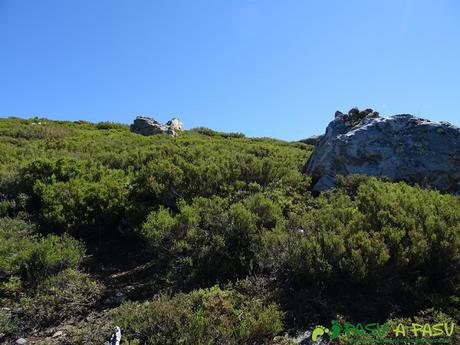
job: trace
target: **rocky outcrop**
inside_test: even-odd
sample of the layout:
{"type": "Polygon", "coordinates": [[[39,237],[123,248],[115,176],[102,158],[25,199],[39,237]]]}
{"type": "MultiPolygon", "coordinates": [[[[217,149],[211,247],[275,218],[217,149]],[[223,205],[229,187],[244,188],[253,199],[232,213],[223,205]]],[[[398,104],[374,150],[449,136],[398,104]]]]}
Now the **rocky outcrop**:
{"type": "Polygon", "coordinates": [[[166,125],[170,127],[172,129],[176,131],[181,131],[184,129],[183,124],[180,119],[175,117],[167,122],[166,125]]]}
{"type": "Polygon", "coordinates": [[[367,109],[363,111],[354,108],[346,114],[337,111],[335,118],[328,126],[325,134],[318,143],[314,152],[308,161],[306,167],[306,173],[313,177],[314,187],[314,192],[321,192],[334,186],[336,175],[363,174],[373,176],[385,176],[396,181],[406,181],[436,188],[440,190],[456,193],[460,193],[460,129],[446,122],[434,122],[407,114],[393,116],[388,118],[382,117],[371,109],[367,109]]]}
{"type": "Polygon", "coordinates": [[[183,125],[179,118],[174,118],[169,121],[165,124],[162,124],[152,118],[143,116],[138,116],[134,121],[130,128],[132,132],[147,136],[164,133],[170,136],[178,136],[178,133],[183,130],[183,125]]]}

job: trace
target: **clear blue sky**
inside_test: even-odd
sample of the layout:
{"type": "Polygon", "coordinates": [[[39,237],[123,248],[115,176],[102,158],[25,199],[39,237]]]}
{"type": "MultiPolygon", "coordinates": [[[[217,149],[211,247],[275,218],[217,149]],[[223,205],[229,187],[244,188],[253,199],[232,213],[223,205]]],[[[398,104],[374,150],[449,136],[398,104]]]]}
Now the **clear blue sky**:
{"type": "Polygon", "coordinates": [[[446,120],[460,126],[460,1],[456,0],[339,0],[335,1],[323,0],[207,0],[0,0],[0,116],[43,117],[54,119],[129,122],[138,114],[151,115],[163,122],[174,116],[180,116],[188,128],[203,126],[222,131],[239,131],[251,136],[267,136],[290,140],[298,139],[322,132],[337,108],[344,111],[354,106],[374,108],[383,114],[410,113],[436,120],[446,120]]]}

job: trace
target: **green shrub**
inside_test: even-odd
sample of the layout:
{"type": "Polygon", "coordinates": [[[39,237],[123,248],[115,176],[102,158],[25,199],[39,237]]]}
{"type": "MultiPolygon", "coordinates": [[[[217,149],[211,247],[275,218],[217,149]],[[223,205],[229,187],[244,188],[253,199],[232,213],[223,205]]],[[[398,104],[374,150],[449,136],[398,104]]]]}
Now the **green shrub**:
{"type": "Polygon", "coordinates": [[[20,330],[20,321],[13,315],[12,314],[10,310],[6,310],[2,308],[0,310],[0,340],[2,340],[2,337],[11,336],[15,336],[19,334],[20,330]]]}
{"type": "Polygon", "coordinates": [[[96,124],[96,128],[99,130],[118,129],[124,129],[128,127],[119,123],[109,122],[100,122],[96,124]]]}
{"type": "Polygon", "coordinates": [[[75,134],[74,130],[68,126],[59,125],[58,123],[44,119],[36,118],[32,120],[17,119],[15,120],[10,119],[12,126],[6,130],[0,130],[0,134],[7,134],[12,137],[16,138],[20,138],[28,140],[44,140],[61,139],[75,134]]]}
{"type": "Polygon", "coordinates": [[[16,207],[16,202],[15,204],[14,200],[2,200],[4,201],[0,201],[0,217],[4,218],[5,217],[9,217],[13,214],[16,207]]]}
{"type": "Polygon", "coordinates": [[[37,124],[35,125],[31,124],[31,126],[27,128],[20,128],[17,133],[17,137],[28,139],[60,139],[65,137],[74,135],[74,131],[70,128],[65,127],[46,124],[41,125],[37,124]]]}
{"type": "Polygon", "coordinates": [[[7,218],[0,218],[0,276],[6,276],[19,273],[23,265],[23,259],[26,254],[30,252],[35,244],[35,239],[33,235],[34,227],[33,225],[23,220],[10,218],[6,217],[7,218]]]}
{"type": "Polygon", "coordinates": [[[56,160],[36,160],[29,164],[22,172],[23,190],[31,194],[32,212],[37,212],[42,223],[45,227],[54,229],[55,232],[69,231],[79,234],[90,235],[95,232],[100,233],[109,229],[113,229],[123,216],[126,201],[128,194],[126,178],[122,172],[117,170],[109,170],[99,164],[77,161],[70,159],[60,159],[56,160]]]}
{"type": "MultiPolygon", "coordinates": [[[[19,174],[19,170],[14,168],[7,162],[5,167],[0,164],[0,202],[8,198],[19,193],[18,183],[20,180],[19,174]]],[[[7,153],[5,153],[5,160],[9,161],[7,153]]],[[[5,151],[3,145],[0,145],[0,150],[5,151]]]]}
{"type": "Polygon", "coordinates": [[[22,298],[20,302],[22,307],[22,315],[25,324],[32,328],[50,326],[86,313],[94,304],[100,296],[102,291],[101,285],[90,278],[87,274],[72,269],[68,269],[46,279],[39,284],[32,295],[22,298]]]}
{"type": "Polygon", "coordinates": [[[444,291],[451,290],[459,283],[456,273],[460,267],[460,203],[458,198],[410,186],[403,183],[390,183],[371,178],[360,182],[355,194],[351,196],[340,189],[321,195],[306,214],[290,214],[286,231],[265,232],[262,240],[264,244],[259,254],[260,264],[266,269],[287,268],[293,273],[297,282],[303,286],[316,285],[325,285],[331,287],[357,284],[361,286],[379,286],[380,291],[384,290],[398,294],[406,293],[413,297],[417,296],[423,299],[435,291],[444,291]]]}
{"type": "MultiPolygon", "coordinates": [[[[82,245],[76,240],[68,236],[59,237],[55,235],[49,235],[45,237],[40,237],[34,233],[34,226],[21,219],[0,218],[0,276],[9,277],[13,279],[20,276],[26,285],[35,285],[39,282],[47,277],[67,268],[73,268],[78,266],[83,259],[84,251],[82,245]]],[[[11,279],[1,284],[2,290],[11,291],[11,279]]]]}
{"type": "Polygon", "coordinates": [[[55,235],[49,235],[39,240],[36,244],[31,246],[30,250],[23,253],[21,260],[21,268],[22,274],[27,281],[32,282],[36,282],[68,268],[75,268],[80,264],[83,258],[84,252],[82,245],[76,240],[69,236],[59,237],[55,235]]]}
{"type": "Polygon", "coordinates": [[[172,297],[161,295],[148,302],[142,304],[129,302],[124,304],[111,312],[112,321],[123,329],[125,339],[129,341],[137,340],[144,344],[185,344],[195,345],[214,344],[238,345],[249,344],[268,344],[276,334],[282,330],[282,314],[274,304],[264,305],[262,301],[245,296],[230,290],[222,290],[216,286],[212,288],[196,290],[188,294],[178,294],[172,297]]]}
{"type": "Polygon", "coordinates": [[[88,236],[111,230],[119,223],[123,215],[127,194],[123,181],[123,176],[120,174],[115,174],[103,176],[99,182],[89,182],[83,179],[74,179],[68,182],[58,182],[51,184],[47,184],[37,183],[35,187],[36,194],[39,195],[41,204],[40,211],[41,220],[47,227],[68,231],[79,234],[84,234],[88,236]]]}
{"type": "MultiPolygon", "coordinates": [[[[110,323],[105,320],[98,320],[98,322],[94,322],[93,320],[86,320],[77,323],[66,328],[66,332],[68,337],[68,343],[74,345],[83,345],[104,344],[109,340],[114,328],[110,323]]],[[[138,342],[133,341],[124,344],[135,345],[140,345],[138,342]]],[[[124,343],[124,334],[122,334],[122,340],[124,343]]]]}
{"type": "Polygon", "coordinates": [[[179,204],[179,213],[173,215],[167,209],[161,208],[157,211],[150,214],[142,227],[141,234],[153,251],[170,264],[170,275],[175,276],[176,280],[199,282],[231,279],[243,276],[249,273],[253,264],[253,260],[261,232],[281,226],[284,220],[280,207],[259,193],[240,202],[232,203],[227,199],[217,197],[209,198],[195,198],[190,205],[184,202],[179,204]]]}
{"type": "Polygon", "coordinates": [[[156,149],[155,155],[145,164],[139,167],[139,172],[134,178],[130,203],[135,204],[136,218],[142,220],[146,216],[149,210],[156,209],[161,205],[173,209],[177,207],[177,202],[183,199],[190,203],[194,197],[211,197],[217,195],[221,197],[238,196],[249,192],[256,184],[261,188],[274,189],[281,185],[283,181],[299,184],[297,188],[286,188],[292,194],[302,190],[308,178],[298,172],[309,151],[303,151],[286,144],[280,145],[268,141],[250,141],[246,139],[242,141],[222,138],[214,138],[207,140],[188,132],[189,137],[180,137],[177,146],[166,146],[156,149]]]}
{"type": "Polygon", "coordinates": [[[33,161],[27,164],[27,166],[22,169],[20,178],[21,178],[24,190],[29,193],[33,192],[34,186],[39,182],[48,184],[55,182],[67,182],[72,179],[75,178],[83,173],[83,169],[88,170],[92,169],[90,165],[85,165],[85,162],[78,161],[74,159],[65,158],[61,158],[56,160],[42,159],[33,160],[33,161]]]}
{"type": "Polygon", "coordinates": [[[218,136],[225,138],[245,138],[245,135],[242,133],[227,133],[215,131],[211,129],[203,127],[198,127],[190,130],[190,131],[194,132],[211,137],[218,136]]]}

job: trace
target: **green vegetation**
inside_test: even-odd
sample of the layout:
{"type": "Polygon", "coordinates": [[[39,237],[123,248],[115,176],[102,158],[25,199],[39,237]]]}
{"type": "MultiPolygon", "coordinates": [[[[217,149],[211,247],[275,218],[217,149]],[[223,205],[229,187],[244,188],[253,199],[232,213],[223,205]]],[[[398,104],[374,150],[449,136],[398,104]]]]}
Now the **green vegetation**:
{"type": "Polygon", "coordinates": [[[282,336],[286,332],[311,329],[311,325],[339,318],[352,322],[381,322],[420,315],[425,310],[454,319],[460,315],[460,203],[458,197],[405,184],[358,176],[339,179],[339,187],[314,199],[310,192],[310,178],[300,171],[314,148],[306,144],[247,138],[239,133],[222,133],[203,128],[185,131],[177,138],[161,135],[146,137],[130,133],[128,126],[112,123],[69,122],[11,118],[0,120],[0,293],[0,342],[21,335],[26,336],[56,326],[63,326],[71,344],[102,343],[115,324],[122,327],[124,344],[189,344],[289,344],[282,336]]]}
{"type": "Polygon", "coordinates": [[[222,290],[216,286],[212,288],[195,290],[188,294],[179,293],[172,297],[161,295],[156,296],[153,300],[141,304],[128,302],[113,310],[111,314],[114,321],[132,337],[130,340],[146,344],[170,345],[183,343],[188,344],[248,344],[254,343],[261,344],[268,344],[278,332],[282,330],[281,314],[276,305],[265,305],[262,301],[248,297],[231,290],[222,290]]]}

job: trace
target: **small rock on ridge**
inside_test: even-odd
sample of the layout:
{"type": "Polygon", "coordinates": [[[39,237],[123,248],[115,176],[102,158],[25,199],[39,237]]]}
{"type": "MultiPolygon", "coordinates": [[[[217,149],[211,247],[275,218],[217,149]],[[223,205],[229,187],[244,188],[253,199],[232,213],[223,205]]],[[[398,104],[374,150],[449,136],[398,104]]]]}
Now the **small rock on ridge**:
{"type": "Polygon", "coordinates": [[[142,116],[138,116],[131,125],[130,128],[132,132],[147,136],[164,133],[164,134],[175,137],[178,136],[179,131],[183,130],[183,125],[179,118],[174,118],[167,122],[167,124],[162,124],[150,117],[142,116]]]}

